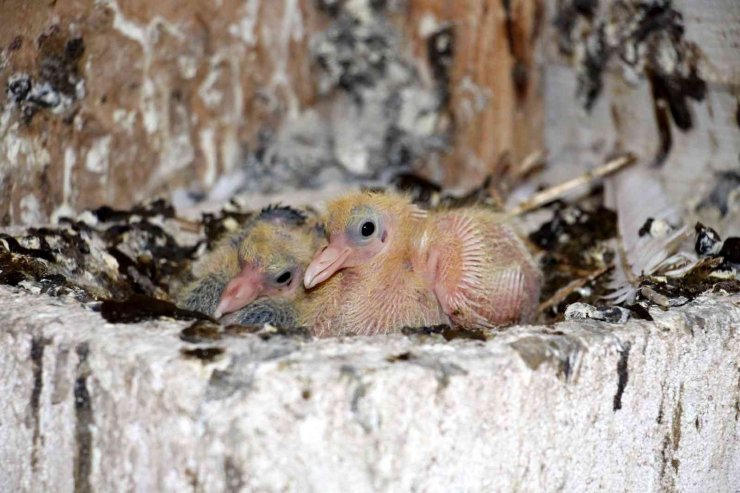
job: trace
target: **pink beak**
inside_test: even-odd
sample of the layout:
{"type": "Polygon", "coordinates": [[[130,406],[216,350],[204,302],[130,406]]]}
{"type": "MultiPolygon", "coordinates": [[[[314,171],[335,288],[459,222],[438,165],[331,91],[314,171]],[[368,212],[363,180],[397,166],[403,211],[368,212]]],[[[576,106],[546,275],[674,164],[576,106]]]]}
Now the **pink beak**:
{"type": "Polygon", "coordinates": [[[214,314],[214,318],[218,319],[223,315],[240,309],[256,299],[261,293],[263,286],[263,275],[250,266],[245,266],[240,273],[229,282],[223,292],[218,306],[214,314]]]}
{"type": "Polygon", "coordinates": [[[351,248],[345,245],[343,241],[329,243],[330,244],[316,255],[307,268],[304,277],[304,284],[305,288],[309,289],[328,279],[335,273],[344,267],[347,260],[351,252],[351,248]]]}

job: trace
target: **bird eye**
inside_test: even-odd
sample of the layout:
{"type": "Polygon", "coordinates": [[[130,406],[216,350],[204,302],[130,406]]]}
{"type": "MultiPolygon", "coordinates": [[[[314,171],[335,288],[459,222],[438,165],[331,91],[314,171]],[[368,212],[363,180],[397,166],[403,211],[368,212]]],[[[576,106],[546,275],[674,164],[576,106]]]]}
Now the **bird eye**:
{"type": "Polygon", "coordinates": [[[283,273],[278,277],[277,276],[276,282],[279,284],[283,284],[288,282],[291,278],[291,271],[287,271],[283,273]]]}
{"type": "Polygon", "coordinates": [[[362,236],[366,238],[371,236],[375,231],[375,226],[373,222],[369,221],[362,223],[360,231],[362,236]]]}

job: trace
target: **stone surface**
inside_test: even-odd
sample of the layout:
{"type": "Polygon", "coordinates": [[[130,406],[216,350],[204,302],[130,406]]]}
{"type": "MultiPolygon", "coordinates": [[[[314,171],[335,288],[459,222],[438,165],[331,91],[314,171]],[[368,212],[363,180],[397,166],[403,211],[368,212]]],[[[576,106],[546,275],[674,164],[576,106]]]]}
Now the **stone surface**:
{"type": "Polygon", "coordinates": [[[0,293],[0,491],[489,491],[735,491],[740,472],[740,297],[711,295],[671,311],[650,310],[655,322],[631,321],[623,325],[573,320],[550,327],[514,327],[485,342],[398,336],[315,341],[250,335],[192,344],[178,338],[187,322],[146,322],[134,325],[109,325],[97,313],[62,300],[34,296],[2,287],[0,293]]]}

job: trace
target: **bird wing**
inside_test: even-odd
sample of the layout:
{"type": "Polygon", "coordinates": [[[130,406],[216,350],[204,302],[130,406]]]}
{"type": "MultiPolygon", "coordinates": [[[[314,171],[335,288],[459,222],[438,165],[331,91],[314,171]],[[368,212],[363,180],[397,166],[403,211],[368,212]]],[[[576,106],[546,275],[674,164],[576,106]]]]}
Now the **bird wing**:
{"type": "Polygon", "coordinates": [[[439,212],[430,219],[432,223],[423,236],[421,242],[427,253],[426,271],[425,276],[444,311],[456,325],[475,328],[486,328],[527,319],[534,313],[539,294],[540,274],[522,242],[511,229],[507,226],[493,213],[484,209],[468,208],[439,212]]]}

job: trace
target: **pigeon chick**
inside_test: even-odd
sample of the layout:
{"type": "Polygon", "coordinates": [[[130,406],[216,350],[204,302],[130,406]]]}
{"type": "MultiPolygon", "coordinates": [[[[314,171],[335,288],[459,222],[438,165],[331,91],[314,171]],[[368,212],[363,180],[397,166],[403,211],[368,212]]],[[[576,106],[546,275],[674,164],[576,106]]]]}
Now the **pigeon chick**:
{"type": "Polygon", "coordinates": [[[263,210],[245,225],[240,232],[222,240],[214,250],[200,261],[194,268],[195,281],[188,286],[180,296],[181,304],[186,308],[199,311],[218,319],[225,315],[223,320],[230,323],[253,324],[269,323],[285,327],[296,326],[296,301],[304,295],[301,279],[313,254],[326,243],[323,227],[316,218],[309,218],[304,212],[286,207],[272,206],[263,210]]]}
{"type": "Polygon", "coordinates": [[[474,206],[424,212],[403,196],[364,192],[348,195],[329,204],[327,226],[330,241],[314,258],[306,270],[303,284],[310,289],[320,286],[317,292],[311,291],[302,313],[305,321],[312,322],[315,335],[388,333],[406,326],[415,327],[449,323],[470,328],[487,328],[527,320],[535,313],[542,276],[524,245],[500,215],[483,206],[474,206]]]}

